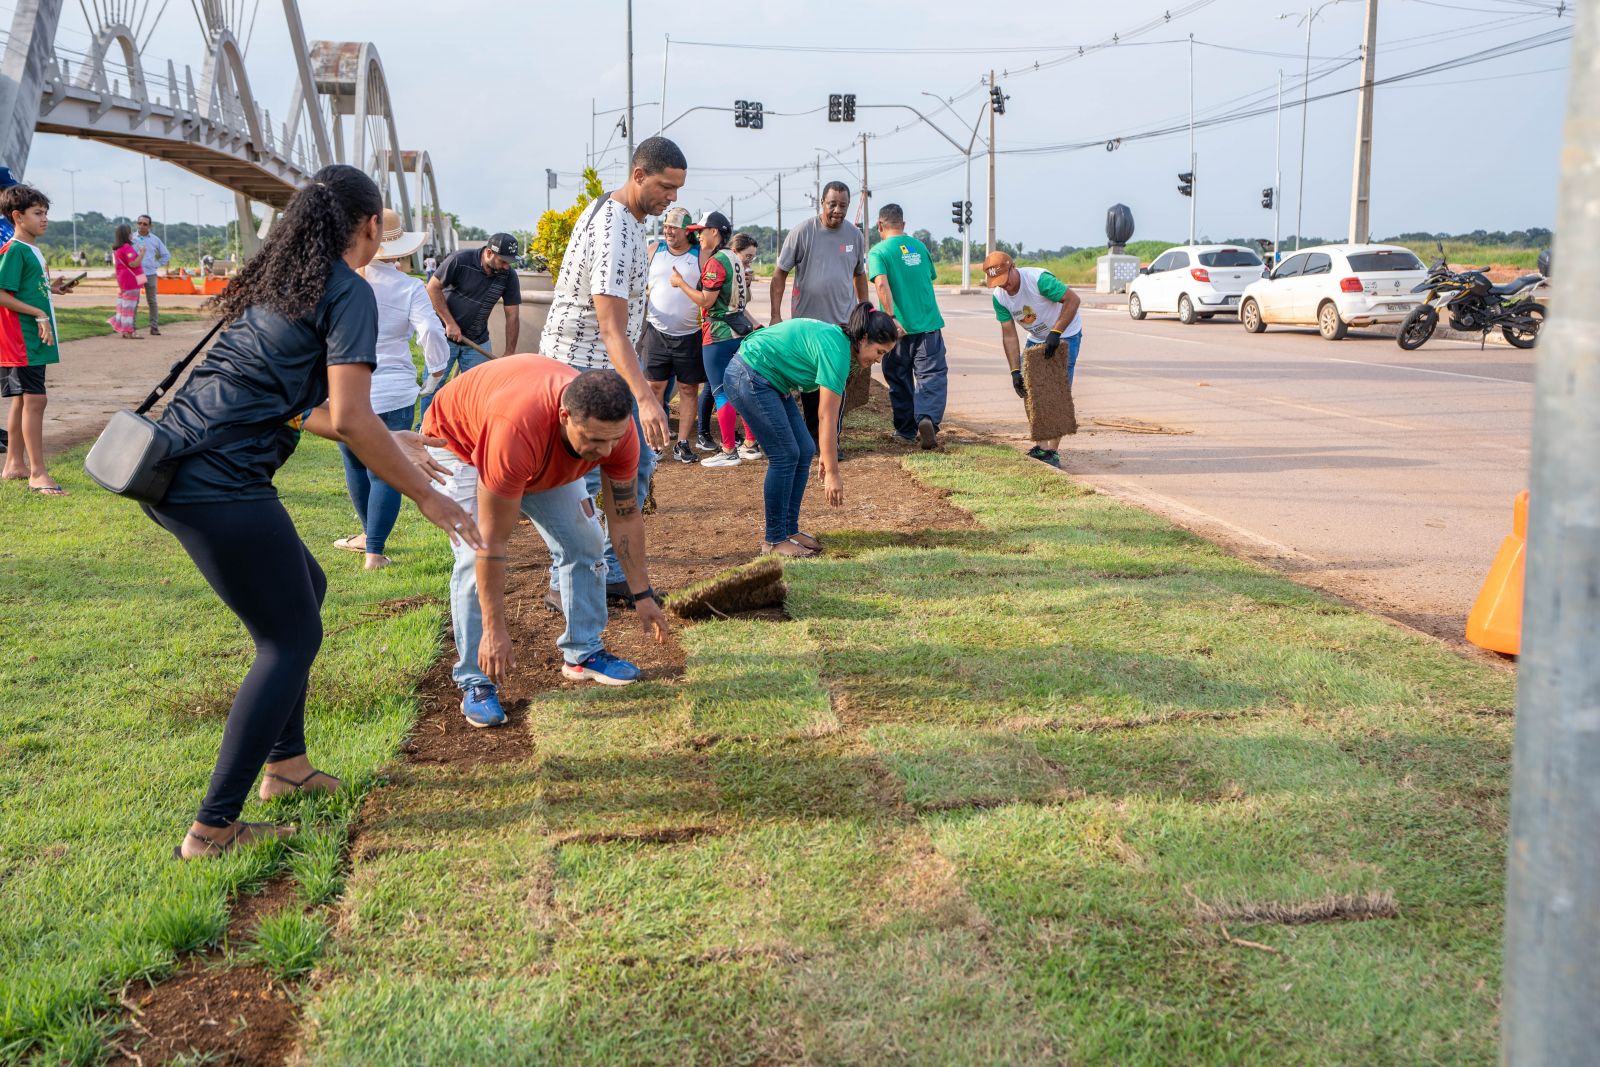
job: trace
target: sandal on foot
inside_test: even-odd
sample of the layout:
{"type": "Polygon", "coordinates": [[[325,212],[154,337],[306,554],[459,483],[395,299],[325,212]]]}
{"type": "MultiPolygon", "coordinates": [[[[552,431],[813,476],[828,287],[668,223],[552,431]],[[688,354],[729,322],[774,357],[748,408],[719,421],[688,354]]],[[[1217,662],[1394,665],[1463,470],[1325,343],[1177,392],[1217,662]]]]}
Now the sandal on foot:
{"type": "Polygon", "coordinates": [[[341,538],[333,542],[334,547],[343,550],[365,554],[366,551],[364,533],[341,538]],[[362,544],[355,544],[357,539],[361,540],[362,544]]]}
{"type": "Polygon", "coordinates": [[[269,772],[264,772],[263,779],[258,795],[262,801],[268,801],[297,794],[310,794],[335,792],[344,785],[339,779],[318,769],[313,768],[307,775],[298,781],[269,772]],[[268,793],[267,786],[268,779],[286,784],[291,788],[283,793],[268,793]],[[332,786],[307,786],[318,776],[336,784],[332,786]]]}
{"type": "Polygon", "coordinates": [[[815,552],[819,552],[823,549],[820,541],[812,535],[802,532],[797,532],[790,540],[795,542],[806,548],[810,549],[815,552]]]}
{"type": "Polygon", "coordinates": [[[763,543],[763,554],[771,553],[791,558],[810,558],[820,555],[819,551],[807,547],[794,539],[790,538],[778,543],[763,543]]]}
{"type": "Polygon", "coordinates": [[[292,836],[297,832],[295,827],[268,823],[250,823],[238,821],[231,825],[232,834],[221,841],[205,837],[191,830],[187,832],[186,839],[192,839],[200,844],[201,850],[193,856],[184,856],[181,845],[174,848],[173,858],[186,862],[193,859],[221,857],[238,847],[271,837],[282,838],[292,836]]]}

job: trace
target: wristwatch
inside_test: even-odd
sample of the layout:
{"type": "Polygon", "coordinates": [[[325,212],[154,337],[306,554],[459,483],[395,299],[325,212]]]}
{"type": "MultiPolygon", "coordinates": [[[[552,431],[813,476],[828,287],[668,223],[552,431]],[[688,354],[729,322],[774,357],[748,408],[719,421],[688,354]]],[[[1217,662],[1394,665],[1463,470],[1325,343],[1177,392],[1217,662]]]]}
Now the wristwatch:
{"type": "Polygon", "coordinates": [[[630,599],[635,605],[639,599],[647,597],[654,601],[660,606],[660,597],[652,587],[647,587],[645,590],[637,592],[630,592],[630,599]]]}

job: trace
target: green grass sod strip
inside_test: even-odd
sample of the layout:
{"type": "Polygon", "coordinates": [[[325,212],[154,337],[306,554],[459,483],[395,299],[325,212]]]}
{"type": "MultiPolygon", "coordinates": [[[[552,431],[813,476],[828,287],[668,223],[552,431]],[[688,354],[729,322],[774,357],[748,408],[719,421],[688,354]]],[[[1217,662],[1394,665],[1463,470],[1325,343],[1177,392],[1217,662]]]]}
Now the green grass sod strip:
{"type": "MultiPolygon", "coordinates": [[[[64,456],[55,469],[72,496],[44,501],[8,483],[0,493],[0,524],[8,531],[0,572],[8,606],[0,626],[0,1062],[71,1032],[73,1020],[104,1007],[123,981],[170,970],[176,953],[216,938],[228,895],[263,881],[291,852],[267,845],[215,862],[181,865],[170,859],[206,786],[232,690],[249,664],[249,640],[172,539],[131,504],[98,490],[81,474],[81,451],[64,456]]],[[[412,512],[402,515],[390,551],[403,565],[370,574],[359,571],[359,558],[333,549],[330,541],[356,528],[334,447],[308,438],[278,480],[286,504],[330,577],[323,648],[313,679],[306,723],[312,755],[359,793],[393,752],[414,717],[411,682],[437,655],[449,556],[443,541],[412,512]]],[[[271,815],[341,837],[355,797],[277,805],[271,815]]],[[[259,820],[270,813],[253,800],[244,817],[259,820]]]]}
{"type": "Polygon", "coordinates": [[[925,480],[948,491],[995,535],[993,545],[864,543],[851,557],[793,569],[789,605],[822,646],[824,677],[855,716],[983,914],[996,925],[995,950],[1026,989],[1063,1053],[1088,1063],[1493,1061],[1509,719],[1511,678],[1221,553],[1209,545],[997,450],[962,449],[906,461],[925,480]],[[1214,922],[1220,908],[1270,914],[1368,894],[1398,902],[1395,918],[1288,925],[1265,921],[1214,922]]]}

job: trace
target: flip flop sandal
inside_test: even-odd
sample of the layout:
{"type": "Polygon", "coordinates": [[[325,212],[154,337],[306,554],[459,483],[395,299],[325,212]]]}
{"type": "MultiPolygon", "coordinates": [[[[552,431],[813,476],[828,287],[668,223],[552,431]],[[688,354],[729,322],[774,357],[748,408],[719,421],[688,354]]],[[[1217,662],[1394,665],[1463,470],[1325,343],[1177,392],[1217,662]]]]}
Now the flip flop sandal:
{"type": "Polygon", "coordinates": [[[305,788],[312,780],[320,776],[331,781],[339,781],[335,777],[314,767],[306,776],[298,781],[269,772],[263,774],[263,783],[258,795],[262,801],[268,801],[297,794],[308,794],[332,792],[337,790],[325,787],[309,789],[305,788]],[[269,779],[289,785],[292,789],[288,793],[268,795],[265,790],[265,779],[269,779]]]}
{"type": "Polygon", "coordinates": [[[48,486],[30,486],[28,488],[30,492],[36,493],[45,496],[63,496],[68,495],[67,491],[58,485],[48,486]]]}
{"type": "MultiPolygon", "coordinates": [[[[186,857],[182,854],[182,845],[173,848],[173,859],[186,862],[195,859],[220,857],[240,846],[240,838],[247,832],[265,828],[279,829],[278,824],[235,822],[232,826],[234,832],[225,840],[217,841],[198,834],[191,830],[187,832],[186,837],[192,838],[201,844],[203,850],[194,856],[186,857]]],[[[248,844],[259,838],[253,836],[243,843],[248,844]]],[[[265,840],[265,834],[259,839],[265,840]]],[[[292,833],[295,828],[289,827],[292,833]]]]}
{"type": "Polygon", "coordinates": [[[803,546],[816,552],[820,552],[822,548],[820,541],[812,535],[803,532],[799,532],[790,539],[803,546]]]}
{"type": "Polygon", "coordinates": [[[334,547],[342,550],[365,554],[364,535],[351,535],[347,537],[339,539],[333,542],[334,547]],[[363,544],[357,545],[353,543],[359,537],[363,537],[363,544]]]}

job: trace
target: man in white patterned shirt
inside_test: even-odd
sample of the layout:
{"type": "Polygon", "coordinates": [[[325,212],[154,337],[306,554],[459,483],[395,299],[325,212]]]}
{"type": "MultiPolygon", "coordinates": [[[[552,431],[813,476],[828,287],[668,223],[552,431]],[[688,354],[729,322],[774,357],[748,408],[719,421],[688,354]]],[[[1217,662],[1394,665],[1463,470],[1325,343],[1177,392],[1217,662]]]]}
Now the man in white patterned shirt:
{"type": "MultiPolygon", "coordinates": [[[[648,264],[644,218],[664,212],[686,180],[686,159],[674,141],[656,135],[639,143],[632,159],[630,175],[622,187],[601,197],[580,215],[566,249],[540,345],[541,354],[582,370],[613,369],[623,377],[635,399],[635,418],[642,444],[638,475],[640,500],[646,496],[655,464],[655,452],[669,444],[667,416],[645,376],[636,347],[642,335],[645,317],[648,264]]],[[[608,597],[627,601],[627,582],[608,540],[606,547],[608,597]]],[[[598,474],[588,477],[591,496],[599,492],[598,474]]]]}

